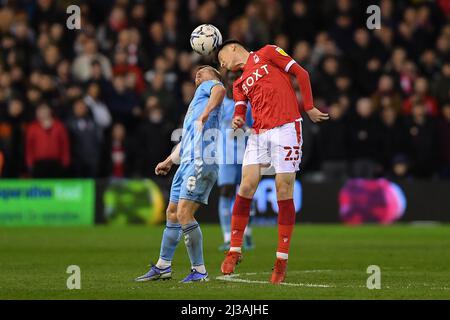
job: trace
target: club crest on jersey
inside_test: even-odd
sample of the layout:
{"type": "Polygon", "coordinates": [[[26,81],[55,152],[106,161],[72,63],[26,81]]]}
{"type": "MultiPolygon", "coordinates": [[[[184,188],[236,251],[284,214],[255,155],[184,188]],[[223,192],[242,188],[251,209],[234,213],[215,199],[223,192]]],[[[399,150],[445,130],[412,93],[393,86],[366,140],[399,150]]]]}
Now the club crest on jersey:
{"type": "Polygon", "coordinates": [[[242,87],[243,91],[247,94],[249,90],[249,88],[253,86],[255,82],[256,82],[265,75],[269,74],[268,70],[267,65],[266,63],[259,68],[252,72],[252,74],[247,77],[243,82],[242,87]]]}
{"type": "Polygon", "coordinates": [[[281,48],[279,47],[278,46],[275,50],[279,53],[284,56],[288,56],[288,54],[281,48]]]}
{"type": "Polygon", "coordinates": [[[259,58],[256,54],[253,56],[254,62],[254,63],[258,63],[260,59],[259,58]]]}

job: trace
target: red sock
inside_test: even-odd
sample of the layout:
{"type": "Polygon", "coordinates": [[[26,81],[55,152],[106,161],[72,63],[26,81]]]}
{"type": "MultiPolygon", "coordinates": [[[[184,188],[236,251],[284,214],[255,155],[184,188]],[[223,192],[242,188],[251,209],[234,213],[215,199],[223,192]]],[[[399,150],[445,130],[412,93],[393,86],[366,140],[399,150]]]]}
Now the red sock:
{"type": "Polygon", "coordinates": [[[249,199],[236,195],[235,203],[234,204],[232,213],[231,230],[231,240],[230,247],[241,247],[242,245],[243,236],[244,232],[249,220],[250,211],[250,207],[252,199],[249,199]]]}
{"type": "Polygon", "coordinates": [[[295,209],[294,204],[292,199],[278,201],[279,210],[278,219],[278,240],[277,257],[281,256],[287,258],[289,251],[290,244],[291,238],[295,223],[295,209]]]}

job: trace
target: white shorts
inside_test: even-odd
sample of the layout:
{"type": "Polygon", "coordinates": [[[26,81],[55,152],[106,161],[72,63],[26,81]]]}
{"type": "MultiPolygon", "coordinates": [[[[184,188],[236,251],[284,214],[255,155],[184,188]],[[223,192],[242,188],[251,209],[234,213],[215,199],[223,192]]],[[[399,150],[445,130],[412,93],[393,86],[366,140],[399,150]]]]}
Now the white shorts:
{"type": "Polygon", "coordinates": [[[295,121],[257,134],[253,133],[249,137],[243,160],[243,166],[256,164],[260,164],[264,167],[262,175],[271,175],[277,173],[290,173],[298,171],[301,160],[302,153],[301,149],[303,141],[302,138],[302,131],[301,118],[295,121]]]}

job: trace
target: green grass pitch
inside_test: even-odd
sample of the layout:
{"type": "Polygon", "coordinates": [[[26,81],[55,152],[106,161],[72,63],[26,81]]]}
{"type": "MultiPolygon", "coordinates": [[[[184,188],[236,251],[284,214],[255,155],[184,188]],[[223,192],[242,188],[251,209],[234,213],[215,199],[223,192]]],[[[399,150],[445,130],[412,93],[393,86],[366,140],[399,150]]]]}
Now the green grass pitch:
{"type": "Polygon", "coordinates": [[[217,249],[221,242],[221,233],[218,225],[203,225],[206,265],[210,275],[210,281],[205,283],[183,284],[178,283],[189,271],[188,257],[182,241],[177,249],[173,265],[175,277],[171,280],[158,282],[137,283],[132,280],[146,271],[149,261],[158,257],[162,226],[154,227],[135,226],[123,227],[49,228],[0,228],[0,299],[228,299],[450,299],[450,225],[426,226],[402,225],[349,227],[338,225],[300,225],[295,229],[288,268],[287,285],[275,286],[267,283],[274,260],[277,238],[276,227],[258,227],[254,229],[256,250],[244,252],[244,259],[237,269],[237,275],[227,281],[220,279],[220,265],[224,254],[217,249]],[[68,290],[66,286],[67,275],[66,268],[70,265],[78,265],[81,269],[81,290],[68,290]],[[366,286],[368,265],[378,265],[381,269],[381,290],[369,290],[366,286]]]}

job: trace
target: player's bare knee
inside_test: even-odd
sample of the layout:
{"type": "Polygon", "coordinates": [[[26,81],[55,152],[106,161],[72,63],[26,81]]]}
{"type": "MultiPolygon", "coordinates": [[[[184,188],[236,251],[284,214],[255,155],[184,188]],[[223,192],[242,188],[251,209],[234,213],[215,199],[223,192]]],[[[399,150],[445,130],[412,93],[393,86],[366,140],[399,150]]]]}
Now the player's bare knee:
{"type": "Polygon", "coordinates": [[[255,183],[248,182],[246,183],[242,183],[239,188],[239,195],[246,198],[252,198],[257,188],[257,184],[255,183]]]}
{"type": "Polygon", "coordinates": [[[177,206],[175,205],[169,204],[169,205],[166,210],[166,220],[172,222],[172,223],[176,223],[178,222],[177,217],[177,206]]]}
{"type": "Polygon", "coordinates": [[[284,200],[289,199],[293,197],[293,183],[290,181],[277,181],[276,185],[277,199],[280,200],[284,200]]]}
{"type": "Polygon", "coordinates": [[[178,212],[174,211],[167,210],[166,213],[166,220],[172,222],[172,223],[176,223],[178,222],[177,217],[177,213],[178,212]]]}
{"type": "Polygon", "coordinates": [[[178,208],[176,215],[177,219],[181,224],[185,224],[189,222],[193,219],[193,215],[188,208],[181,207],[183,208],[178,208]]]}

